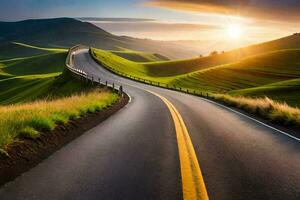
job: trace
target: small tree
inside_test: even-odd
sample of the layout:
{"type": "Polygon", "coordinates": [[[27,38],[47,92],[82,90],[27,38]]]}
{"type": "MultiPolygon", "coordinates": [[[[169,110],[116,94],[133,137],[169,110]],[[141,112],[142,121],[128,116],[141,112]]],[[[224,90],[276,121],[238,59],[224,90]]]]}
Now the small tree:
{"type": "Polygon", "coordinates": [[[213,56],[218,55],[218,51],[212,51],[210,54],[210,56],[213,56]]]}

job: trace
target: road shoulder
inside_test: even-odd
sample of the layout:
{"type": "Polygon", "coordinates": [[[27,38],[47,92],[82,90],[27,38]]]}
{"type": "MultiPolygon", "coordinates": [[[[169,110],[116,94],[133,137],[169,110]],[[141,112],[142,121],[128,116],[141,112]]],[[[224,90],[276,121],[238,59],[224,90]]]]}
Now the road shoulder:
{"type": "Polygon", "coordinates": [[[124,107],[129,101],[129,97],[125,94],[118,102],[109,108],[95,113],[89,113],[84,117],[71,121],[65,125],[60,125],[55,128],[55,130],[50,133],[46,133],[42,134],[39,138],[35,140],[29,139],[25,139],[21,142],[17,143],[8,149],[8,153],[9,157],[4,155],[0,155],[0,186],[1,186],[8,182],[13,180],[17,177],[35,166],[65,145],[70,142],[84,133],[88,130],[96,126],[124,107]]]}

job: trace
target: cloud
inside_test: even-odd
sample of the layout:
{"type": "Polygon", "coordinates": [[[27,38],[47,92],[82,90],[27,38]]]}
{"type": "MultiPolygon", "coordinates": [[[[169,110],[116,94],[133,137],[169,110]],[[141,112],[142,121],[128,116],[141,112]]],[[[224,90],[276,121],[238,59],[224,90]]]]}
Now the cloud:
{"type": "Polygon", "coordinates": [[[101,25],[111,31],[121,31],[125,29],[126,30],[134,30],[135,32],[156,31],[172,32],[181,31],[208,31],[222,28],[220,26],[203,24],[182,23],[171,23],[151,22],[117,22],[115,21],[110,23],[108,22],[92,22],[97,25],[101,25]]]}
{"type": "Polygon", "coordinates": [[[134,37],[143,38],[147,38],[159,40],[184,40],[188,38],[191,39],[207,38],[210,34],[223,28],[216,25],[205,24],[183,23],[171,23],[155,21],[141,22],[126,22],[123,20],[117,21],[115,20],[111,22],[107,21],[100,22],[92,21],[92,23],[105,30],[113,33],[119,35],[126,35],[134,37]]]}
{"type": "Polygon", "coordinates": [[[279,21],[283,21],[287,20],[294,21],[300,20],[300,0],[149,0],[145,5],[152,6],[161,7],[179,10],[184,10],[191,11],[212,13],[228,15],[234,15],[262,19],[279,21]]]}

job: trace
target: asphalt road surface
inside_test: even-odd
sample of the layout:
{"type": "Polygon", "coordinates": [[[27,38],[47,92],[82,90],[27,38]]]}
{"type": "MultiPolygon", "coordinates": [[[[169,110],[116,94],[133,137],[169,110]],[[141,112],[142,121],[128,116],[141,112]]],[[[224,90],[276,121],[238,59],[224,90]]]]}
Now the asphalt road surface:
{"type": "Polygon", "coordinates": [[[94,76],[123,86],[125,92],[130,95],[131,101],[127,106],[105,121],[67,145],[37,166],[0,189],[0,199],[47,199],[165,199],[183,199],[180,163],[175,127],[169,109],[161,99],[146,90],[154,92],[168,99],[178,111],[185,123],[201,168],[209,199],[218,200],[300,200],[300,142],[251,119],[208,101],[202,98],[150,86],[119,77],[109,72],[93,61],[87,50],[79,50],[75,56],[75,66],[94,76]]]}

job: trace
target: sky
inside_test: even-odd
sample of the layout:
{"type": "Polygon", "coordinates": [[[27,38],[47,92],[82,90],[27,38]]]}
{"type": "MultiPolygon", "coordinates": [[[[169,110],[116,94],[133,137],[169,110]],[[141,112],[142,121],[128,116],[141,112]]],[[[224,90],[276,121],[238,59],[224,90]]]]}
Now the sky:
{"type": "Polygon", "coordinates": [[[38,18],[72,17],[125,18],[131,18],[152,19],[150,20],[111,20],[107,19],[93,22],[98,26],[117,35],[127,35],[142,38],[147,38],[159,40],[196,40],[209,43],[218,43],[218,41],[223,41],[224,45],[234,46],[233,44],[240,46],[274,39],[289,35],[295,32],[300,32],[300,0],[90,0],[86,1],[80,0],[10,0],[0,2],[0,21],[15,21],[27,19],[38,18]]]}

